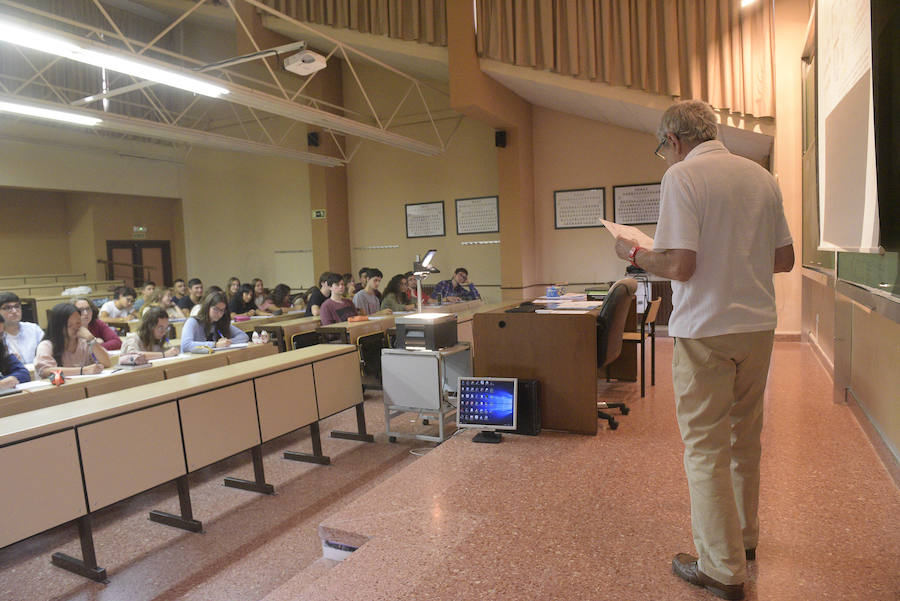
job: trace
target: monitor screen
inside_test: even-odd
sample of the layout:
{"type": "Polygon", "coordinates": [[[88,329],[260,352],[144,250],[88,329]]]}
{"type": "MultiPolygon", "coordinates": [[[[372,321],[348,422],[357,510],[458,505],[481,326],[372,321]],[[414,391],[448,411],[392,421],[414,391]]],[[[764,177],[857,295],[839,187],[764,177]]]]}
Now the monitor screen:
{"type": "Polygon", "coordinates": [[[515,430],[517,426],[517,378],[469,377],[459,378],[457,422],[458,427],[492,430],[515,430]]]}

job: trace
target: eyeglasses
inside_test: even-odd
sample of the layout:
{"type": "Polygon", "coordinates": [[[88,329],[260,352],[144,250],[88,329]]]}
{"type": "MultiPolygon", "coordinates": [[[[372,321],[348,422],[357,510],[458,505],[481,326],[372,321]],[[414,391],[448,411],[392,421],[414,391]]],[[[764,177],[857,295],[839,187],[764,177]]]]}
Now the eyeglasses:
{"type": "Polygon", "coordinates": [[[221,308],[215,305],[210,307],[210,310],[219,314],[224,314],[226,310],[227,309],[223,307],[221,308]]]}
{"type": "Polygon", "coordinates": [[[1,307],[0,306],[0,310],[7,312],[14,311],[21,311],[22,306],[19,302],[14,304],[6,304],[1,307]]]}
{"type": "Polygon", "coordinates": [[[668,140],[669,139],[663,139],[659,144],[654,152],[654,154],[658,157],[665,160],[665,156],[661,153],[662,148],[664,147],[668,140]]]}

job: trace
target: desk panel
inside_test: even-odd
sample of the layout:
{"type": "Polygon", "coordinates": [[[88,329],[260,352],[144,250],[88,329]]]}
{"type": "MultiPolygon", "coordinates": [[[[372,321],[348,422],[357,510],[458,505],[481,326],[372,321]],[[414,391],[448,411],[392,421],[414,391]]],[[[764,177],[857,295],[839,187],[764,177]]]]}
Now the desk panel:
{"type": "Polygon", "coordinates": [[[93,511],[173,479],[186,473],[176,401],[167,403],[79,427],[78,432],[85,482],[90,508],[93,511]]]}
{"type": "Polygon", "coordinates": [[[210,355],[197,355],[191,358],[177,361],[165,366],[164,371],[166,380],[204,370],[225,366],[229,363],[225,352],[218,352],[210,355]]]}
{"type": "Polygon", "coordinates": [[[597,385],[596,312],[575,315],[490,312],[474,314],[474,375],[536,379],[541,381],[541,415],[543,428],[590,434],[597,433],[597,385]]]}
{"type": "Polygon", "coordinates": [[[253,359],[277,354],[278,350],[272,343],[265,344],[252,344],[243,349],[239,349],[224,354],[229,365],[253,359]]]}
{"type": "Polygon", "coordinates": [[[264,442],[309,424],[317,420],[318,416],[312,365],[307,365],[254,379],[261,434],[264,442]]]}
{"type": "Polygon", "coordinates": [[[83,383],[77,384],[72,383],[57,387],[51,387],[6,397],[0,400],[0,417],[3,417],[83,399],[85,398],[85,391],[83,383]]]}
{"type": "Polygon", "coordinates": [[[0,496],[0,514],[3,526],[0,530],[0,547],[4,546],[86,514],[86,510],[74,430],[67,430],[0,448],[0,471],[3,475],[3,492],[0,496]]]}
{"type": "Polygon", "coordinates": [[[184,443],[188,467],[191,472],[261,443],[252,381],[245,381],[208,392],[178,399],[181,414],[184,443]]]}
{"type": "Polygon", "coordinates": [[[86,381],[85,388],[87,397],[93,397],[108,393],[123,390],[135,386],[162,381],[164,377],[164,367],[151,366],[134,370],[130,370],[119,373],[86,381]]]}
{"type": "Polygon", "coordinates": [[[359,362],[356,352],[343,355],[315,363],[313,367],[319,419],[325,418],[362,402],[362,387],[359,362]]]}

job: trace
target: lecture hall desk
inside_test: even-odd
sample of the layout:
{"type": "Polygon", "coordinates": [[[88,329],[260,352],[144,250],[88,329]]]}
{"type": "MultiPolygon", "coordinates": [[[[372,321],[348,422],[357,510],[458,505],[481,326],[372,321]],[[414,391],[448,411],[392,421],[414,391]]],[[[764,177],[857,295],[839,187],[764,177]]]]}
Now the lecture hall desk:
{"type": "Polygon", "coordinates": [[[226,478],[226,486],[271,494],[274,488],[264,480],[261,444],[307,425],[311,427],[313,454],[290,452],[285,458],[329,464],[322,454],[317,421],[356,406],[359,433],[332,432],[332,436],[370,442],[374,439],[365,432],[360,378],[355,347],[347,345],[318,345],[294,351],[260,358],[128,389],[126,394],[112,393],[0,418],[0,471],[5,477],[4,495],[0,495],[0,546],[5,546],[72,520],[78,524],[82,550],[81,560],[58,552],[53,555],[54,564],[94,580],[105,581],[107,572],[97,565],[91,530],[92,512],[167,482],[175,482],[178,491],[181,515],[151,511],[151,520],[198,533],[203,526],[192,517],[187,474],[249,449],[254,466],[254,480],[226,478]]]}

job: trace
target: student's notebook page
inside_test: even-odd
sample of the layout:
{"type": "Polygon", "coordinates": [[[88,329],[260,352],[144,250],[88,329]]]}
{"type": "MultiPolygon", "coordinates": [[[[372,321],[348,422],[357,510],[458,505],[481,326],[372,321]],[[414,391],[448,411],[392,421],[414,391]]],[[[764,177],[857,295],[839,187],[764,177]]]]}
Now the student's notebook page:
{"type": "Polygon", "coordinates": [[[614,238],[622,237],[628,239],[634,240],[642,247],[651,251],[654,246],[654,242],[652,238],[642,231],[635,227],[626,225],[619,224],[601,219],[601,222],[614,238]]]}

